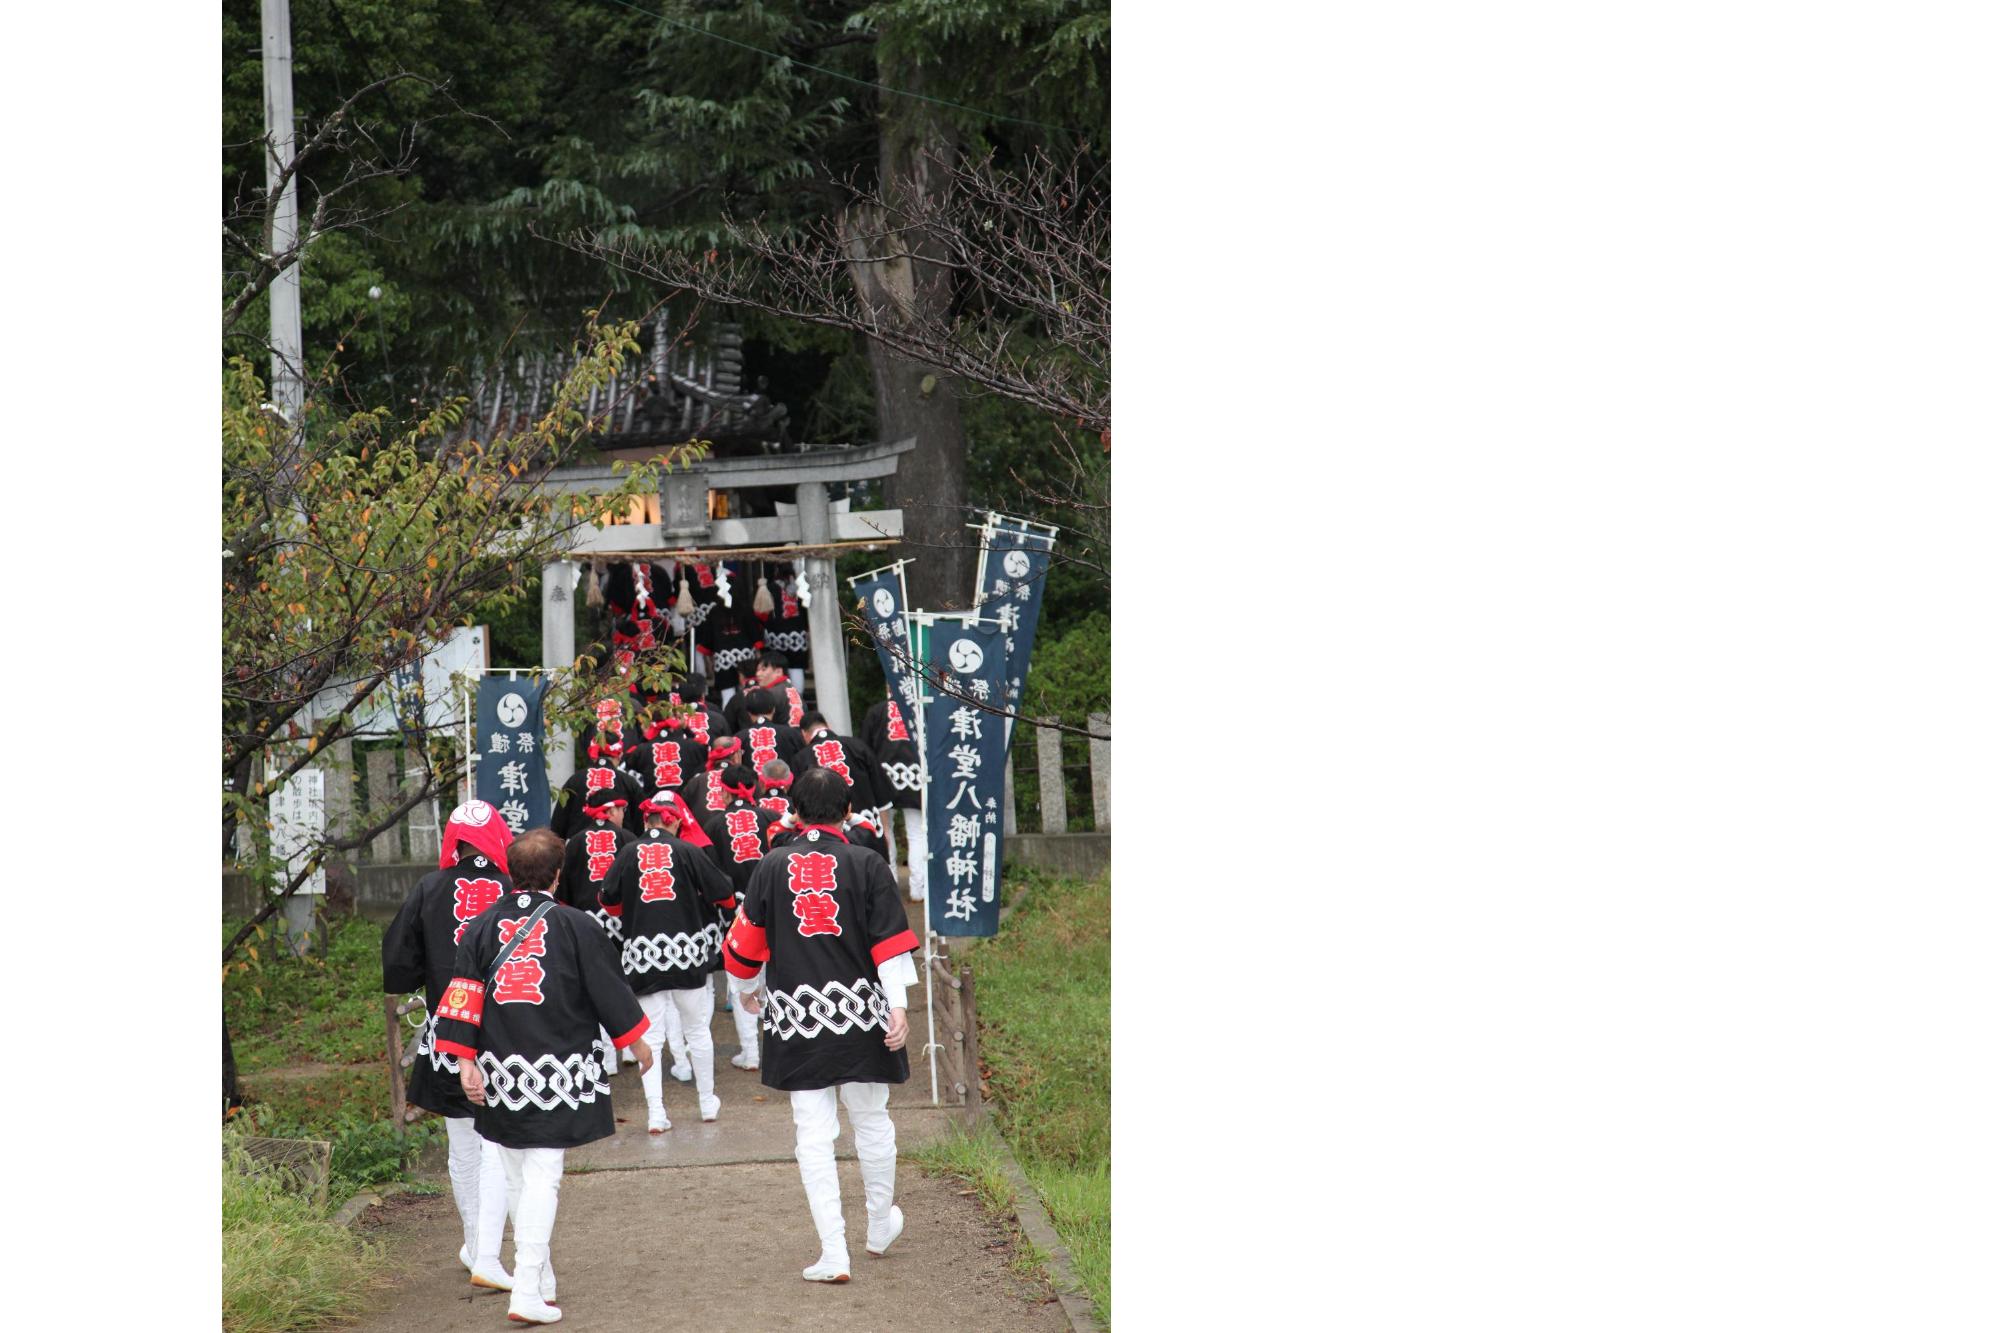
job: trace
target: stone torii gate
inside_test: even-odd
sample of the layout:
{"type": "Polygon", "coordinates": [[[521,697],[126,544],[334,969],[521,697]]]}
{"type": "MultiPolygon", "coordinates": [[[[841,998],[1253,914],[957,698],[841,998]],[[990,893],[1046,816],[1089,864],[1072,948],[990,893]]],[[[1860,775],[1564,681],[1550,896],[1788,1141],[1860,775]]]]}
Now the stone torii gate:
{"type": "MultiPolygon", "coordinates": [[[[834,549],[842,545],[887,545],[902,537],[902,514],[897,508],[853,513],[834,509],[828,489],[831,484],[889,477],[917,441],[912,437],[890,443],[704,460],[666,474],[659,497],[659,521],[592,525],[581,528],[567,558],[544,566],[542,574],[543,666],[550,669],[570,667],[576,657],[575,598],[583,558],[721,560],[743,555],[804,559],[802,574],[811,594],[808,616],[811,671],[816,703],[836,732],[851,735],[838,587],[834,575],[834,549]],[[796,510],[773,517],[711,518],[710,492],[792,488],[796,510]]],[[[619,483],[610,465],[557,469],[539,486],[543,491],[601,493],[619,483]]],[[[548,737],[546,757],[552,785],[562,783],[574,772],[573,737],[566,734],[548,737]]]]}

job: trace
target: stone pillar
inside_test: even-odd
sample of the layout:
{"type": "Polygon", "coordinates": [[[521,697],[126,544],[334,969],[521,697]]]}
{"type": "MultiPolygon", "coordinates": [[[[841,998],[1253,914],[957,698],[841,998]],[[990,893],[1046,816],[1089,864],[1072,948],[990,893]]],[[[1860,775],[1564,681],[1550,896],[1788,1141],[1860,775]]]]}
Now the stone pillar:
{"type": "MultiPolygon", "coordinates": [[[[1110,830],[1111,746],[1109,740],[1099,740],[1094,738],[1089,741],[1089,749],[1094,827],[1099,833],[1110,830]]],[[[1110,736],[1110,713],[1089,713],[1088,729],[1095,734],[1110,736]]]]}
{"type": "MultiPolygon", "coordinates": [[[[804,575],[811,589],[812,599],[808,612],[810,653],[815,705],[825,716],[829,727],[838,734],[852,735],[845,666],[845,645],[841,630],[841,606],[833,559],[824,555],[804,558],[804,575]]],[[[832,541],[832,516],[825,482],[801,482],[796,489],[802,544],[821,547],[832,541]]]]}
{"type": "MultiPolygon", "coordinates": [[[[1067,833],[1066,792],[1062,767],[1062,733],[1047,725],[1035,728],[1041,808],[1040,812],[1041,832],[1048,834],[1067,833]]],[[[1055,723],[1058,719],[1052,716],[1035,719],[1044,723],[1055,723]]]]}
{"type": "MultiPolygon", "coordinates": [[[[575,590],[581,572],[577,561],[555,561],[543,567],[541,588],[543,641],[542,664],[547,671],[566,670],[575,663],[575,590]]],[[[574,739],[565,728],[554,728],[544,735],[544,753],[551,792],[557,791],[575,770],[574,739]]]]}

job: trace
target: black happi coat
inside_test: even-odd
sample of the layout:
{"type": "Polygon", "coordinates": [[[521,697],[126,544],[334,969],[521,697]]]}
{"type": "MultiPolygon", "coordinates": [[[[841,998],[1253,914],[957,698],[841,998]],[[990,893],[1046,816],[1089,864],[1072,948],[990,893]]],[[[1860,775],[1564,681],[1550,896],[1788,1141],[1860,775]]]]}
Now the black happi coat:
{"type": "Polygon", "coordinates": [[[920,945],[909,928],[895,878],[880,855],[849,845],[838,832],[811,826],[792,844],[767,854],[756,869],[725,944],[725,964],[733,975],[748,978],[762,964],[768,996],[761,1012],[761,1080],[771,1088],[788,1091],[816,1089],[851,1082],[906,1082],[910,1074],[907,1050],[890,1051],[884,1044],[890,1013],[877,965],[920,945]]]}
{"type": "MultiPolygon", "coordinates": [[[[888,855],[887,844],[879,825],[871,816],[859,815],[843,824],[841,831],[851,846],[872,851],[886,860],[888,855]]],[[[803,830],[797,826],[787,827],[775,821],[767,836],[768,846],[773,849],[789,845],[799,838],[803,830]]]]}
{"type": "Polygon", "coordinates": [[[755,802],[759,808],[771,813],[775,821],[781,819],[791,811],[791,804],[788,794],[788,786],[783,788],[773,787],[760,783],[755,802]]]}
{"type": "Polygon", "coordinates": [[[620,824],[607,824],[587,819],[581,828],[566,841],[564,857],[554,894],[557,901],[592,915],[615,943],[622,937],[618,915],[606,909],[600,902],[599,891],[609,874],[618,852],[635,840],[636,836],[620,824]]]}
{"type": "MultiPolygon", "coordinates": [[[[796,729],[803,720],[805,709],[802,697],[797,689],[791,685],[789,678],[782,678],[776,683],[765,688],[779,700],[772,720],[784,723],[788,728],[796,729]]],[[[759,688],[748,684],[733,695],[724,710],[725,719],[732,732],[739,732],[750,724],[745,708],[745,698],[750,689],[759,688]]]]}
{"type": "Polygon", "coordinates": [[[637,807],[643,795],[640,784],[626,771],[608,759],[593,761],[574,772],[564,783],[554,804],[549,827],[566,841],[589,821],[582,813],[583,804],[599,804],[604,799],[602,792],[609,790],[625,801],[624,825],[635,834],[639,831],[641,815],[637,807]],[[603,785],[596,788],[589,787],[592,772],[611,774],[609,778],[595,779],[603,785]]]}
{"type": "Polygon", "coordinates": [[[458,936],[465,925],[513,890],[512,879],[468,843],[460,843],[457,865],[428,873],[414,887],[384,934],[382,945],[383,989],[387,993],[407,994],[421,989],[425,993],[427,1018],[419,1036],[417,1058],[406,1080],[406,1098],[411,1104],[447,1117],[472,1117],[476,1108],[465,1098],[459,1082],[457,1059],[434,1048],[437,1007],[454,973],[458,936]]]}
{"type": "Polygon", "coordinates": [[[886,803],[900,809],[918,809],[921,804],[920,766],[914,728],[909,725],[899,703],[886,699],[875,704],[865,716],[859,737],[877,759],[878,792],[886,797],[886,803]]]}
{"type": "Polygon", "coordinates": [[[680,790],[705,767],[709,747],[677,732],[661,731],[655,741],[645,743],[628,753],[628,767],[648,796],[668,787],[680,790]]]}
{"type": "Polygon", "coordinates": [[[697,632],[697,643],[711,652],[711,680],[716,689],[739,689],[761,650],[761,628],[753,616],[740,608],[742,592],[734,592],[739,606],[727,608],[719,607],[710,614],[697,632]]]}
{"type": "Polygon", "coordinates": [[[703,828],[712,843],[711,851],[729,875],[739,895],[746,889],[751,875],[767,850],[766,833],[778,816],[738,798],[733,798],[722,811],[709,814],[702,820],[703,828]]]}
{"type": "Polygon", "coordinates": [[[707,851],[657,829],[648,829],[619,855],[600,893],[605,905],[619,909],[623,930],[621,969],[635,994],[705,985],[706,977],[721,966],[722,925],[735,904],[735,886],[707,851]]]}
{"type": "Polygon", "coordinates": [[[782,581],[770,580],[770,586],[774,603],[773,613],[763,622],[763,636],[766,649],[785,653],[792,663],[802,663],[809,652],[809,622],[806,612],[795,595],[786,592],[782,581]]]}
{"type": "Polygon", "coordinates": [[[871,748],[856,740],[835,734],[829,728],[810,739],[803,739],[792,766],[796,775],[815,767],[827,767],[842,771],[849,785],[851,806],[856,810],[871,810],[888,803],[888,795],[882,788],[878,761],[871,748]]]}
{"type": "Polygon", "coordinates": [[[773,758],[783,760],[796,771],[798,754],[804,743],[802,735],[797,728],[779,723],[776,717],[762,724],[754,723],[747,717],[737,735],[743,746],[742,760],[761,775],[763,765],[773,758]]]}
{"type": "Polygon", "coordinates": [[[507,1147],[574,1147],[613,1135],[616,1128],[598,1029],[610,1032],[615,1046],[626,1047],[643,1035],[648,1022],[619,968],[616,949],[593,919],[573,908],[557,904],[496,975],[492,967],[503,947],[547,895],[513,892],[469,924],[460,941],[453,976],[438,1010],[438,1048],[463,1059],[474,1057],[485,1080],[486,1104],[473,1109],[479,1135],[507,1147]]]}

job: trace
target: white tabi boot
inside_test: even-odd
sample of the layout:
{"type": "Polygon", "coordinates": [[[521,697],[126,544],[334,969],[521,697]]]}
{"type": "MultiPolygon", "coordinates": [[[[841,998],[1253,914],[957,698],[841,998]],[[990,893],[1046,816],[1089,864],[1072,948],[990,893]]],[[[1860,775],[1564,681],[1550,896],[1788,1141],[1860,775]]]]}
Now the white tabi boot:
{"type": "Polygon", "coordinates": [[[513,1210],[514,1202],[497,1144],[484,1141],[480,1160],[478,1241],[470,1269],[469,1284],[474,1287],[503,1291],[512,1290],[513,1277],[502,1267],[500,1255],[505,1227],[513,1210]]]}
{"type": "Polygon", "coordinates": [[[543,1277],[547,1270],[546,1260],[534,1265],[517,1260],[516,1285],[509,1297],[508,1315],[509,1321],[525,1324],[550,1324],[560,1321],[563,1313],[549,1301],[543,1293],[550,1288],[550,1283],[543,1277]]]}

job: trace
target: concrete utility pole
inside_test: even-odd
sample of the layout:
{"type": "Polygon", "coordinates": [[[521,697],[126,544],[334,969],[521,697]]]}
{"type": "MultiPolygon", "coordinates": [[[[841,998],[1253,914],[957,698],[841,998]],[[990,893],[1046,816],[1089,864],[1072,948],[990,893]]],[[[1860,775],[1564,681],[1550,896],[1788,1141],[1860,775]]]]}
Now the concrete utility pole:
{"type": "MultiPolygon", "coordinates": [[[[579,562],[564,560],[543,565],[541,586],[543,639],[543,665],[546,671],[545,679],[554,681],[556,672],[569,670],[575,663],[575,596],[580,574],[579,562]]],[[[551,793],[557,792],[575,770],[574,739],[568,727],[545,729],[544,754],[551,793]]]]}
{"type": "MultiPolygon", "coordinates": [[[[266,165],[269,213],[268,254],[281,255],[296,245],[298,222],[296,177],[286,181],[281,191],[277,187],[296,150],[292,89],[292,49],[288,0],[262,0],[262,26],[265,124],[268,138],[266,165]]],[[[279,428],[289,433],[299,428],[303,404],[301,307],[298,263],[287,264],[270,286],[271,400],[282,418],[279,428]]],[[[287,937],[295,951],[303,952],[310,942],[316,906],[314,896],[302,890],[288,898],[283,908],[287,937]]]]}
{"type": "MultiPolygon", "coordinates": [[[[297,150],[292,91],[292,48],[288,0],[262,0],[262,24],[265,121],[270,147],[266,156],[267,188],[274,189],[297,150]]],[[[301,310],[299,265],[295,262],[288,265],[270,285],[270,339],[272,346],[272,401],[295,428],[303,399],[301,310]]],[[[298,226],[297,183],[293,177],[271,201],[270,254],[281,254],[296,245],[298,226]]]]}

